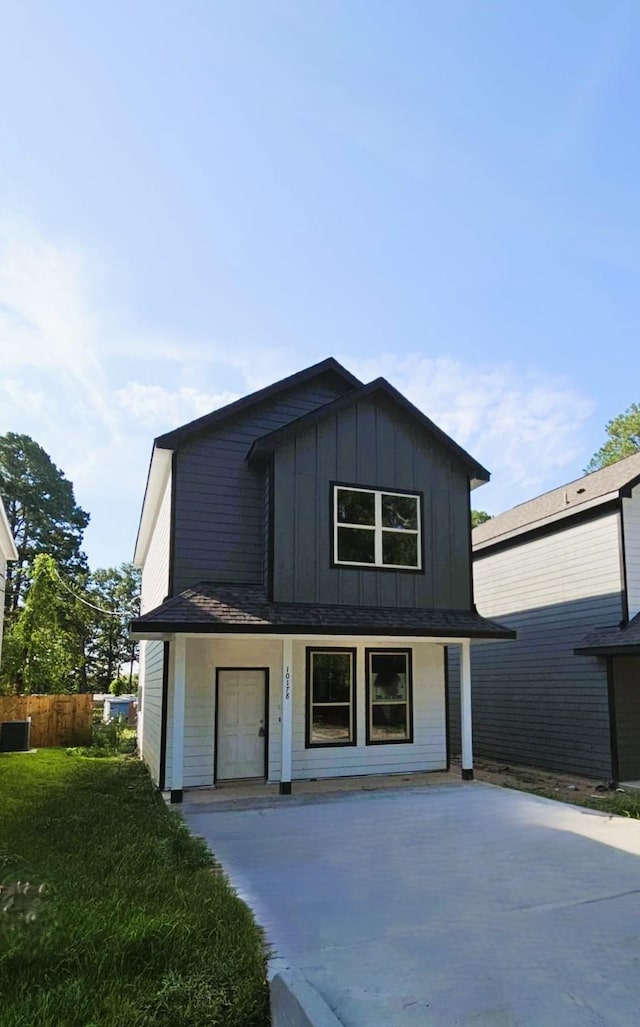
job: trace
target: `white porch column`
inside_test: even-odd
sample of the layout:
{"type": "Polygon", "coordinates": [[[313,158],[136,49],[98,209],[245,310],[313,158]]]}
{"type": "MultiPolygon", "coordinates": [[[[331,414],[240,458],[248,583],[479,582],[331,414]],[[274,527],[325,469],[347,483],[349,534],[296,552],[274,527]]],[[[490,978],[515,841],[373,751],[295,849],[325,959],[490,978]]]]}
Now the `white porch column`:
{"type": "Polygon", "coordinates": [[[474,776],[473,765],[472,720],[470,640],[466,639],[461,643],[460,678],[461,737],[462,761],[462,780],[472,780],[474,776]]]}
{"type": "Polygon", "coordinates": [[[171,641],[171,648],[173,659],[173,693],[172,716],[172,768],[170,801],[174,803],[181,802],[183,795],[184,736],[185,690],[186,668],[186,643],[184,635],[177,634],[171,641]]]}
{"type": "Polygon", "coordinates": [[[292,638],[283,639],[282,662],[282,702],[281,725],[281,776],[279,790],[281,795],[291,794],[292,756],[292,638]]]}

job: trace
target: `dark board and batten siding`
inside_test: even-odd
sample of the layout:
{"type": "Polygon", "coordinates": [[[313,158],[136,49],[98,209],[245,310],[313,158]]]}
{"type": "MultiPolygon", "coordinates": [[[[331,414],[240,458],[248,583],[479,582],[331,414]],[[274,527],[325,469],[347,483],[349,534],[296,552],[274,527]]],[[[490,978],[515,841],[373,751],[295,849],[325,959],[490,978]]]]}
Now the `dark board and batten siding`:
{"type": "MultiPolygon", "coordinates": [[[[479,612],[517,630],[518,640],[502,643],[479,643],[472,645],[472,690],[475,755],[601,778],[611,778],[612,770],[606,660],[575,655],[573,650],[591,629],[621,620],[620,572],[616,516],[615,512],[579,525],[568,525],[550,536],[534,538],[498,552],[477,552],[474,564],[475,597],[479,612]]],[[[450,718],[453,752],[459,752],[459,685],[456,649],[452,647],[450,666],[450,718]]]]}
{"type": "Polygon", "coordinates": [[[332,375],[297,386],[286,394],[268,399],[231,419],[183,443],[176,452],[176,483],[173,590],[174,595],[201,580],[263,584],[265,571],[265,478],[263,469],[248,466],[246,460],[249,449],[256,439],[341,396],[349,388],[332,375]]]}
{"type": "Polygon", "coordinates": [[[614,701],[617,741],[618,776],[621,781],[640,780],[640,659],[635,656],[621,656],[613,659],[613,675],[614,701]]]}
{"type": "Polygon", "coordinates": [[[470,606],[467,472],[436,439],[429,443],[423,432],[382,398],[371,397],[311,426],[276,450],[274,466],[274,597],[275,601],[466,609],[470,606]],[[424,570],[417,572],[331,567],[332,527],[331,483],[336,481],[361,486],[422,492],[423,496],[424,570]]]}

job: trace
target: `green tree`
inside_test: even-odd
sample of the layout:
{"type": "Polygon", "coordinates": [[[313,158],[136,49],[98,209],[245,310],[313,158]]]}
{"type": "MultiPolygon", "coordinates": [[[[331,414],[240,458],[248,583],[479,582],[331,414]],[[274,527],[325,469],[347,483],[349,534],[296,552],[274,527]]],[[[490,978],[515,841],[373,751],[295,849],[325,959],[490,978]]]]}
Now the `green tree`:
{"type": "Polygon", "coordinates": [[[640,404],[634,402],[625,412],[620,414],[607,423],[606,428],[608,439],[594,455],[585,469],[585,474],[594,471],[640,451],[640,404]]]}
{"type": "Polygon", "coordinates": [[[82,663],[82,655],[77,636],[72,627],[69,604],[61,592],[59,575],[54,560],[48,554],[40,554],[35,557],[31,583],[24,602],[10,624],[3,644],[2,681],[5,686],[15,686],[20,693],[54,693],[75,691],[78,687],[78,673],[82,663]]]}
{"type": "Polygon", "coordinates": [[[85,652],[89,685],[94,691],[107,691],[112,681],[118,677],[122,666],[136,658],[137,646],[128,639],[128,623],[139,613],[140,585],[140,572],[127,562],[116,568],[99,569],[92,574],[87,587],[86,597],[92,605],[92,627],[85,652]]]}
{"type": "Polygon", "coordinates": [[[25,597],[35,559],[39,554],[50,553],[63,575],[86,571],[86,558],[80,548],[84,531],[89,521],[89,515],[76,504],[72,484],[56,466],[42,447],[27,435],[10,432],[0,438],[0,495],[3,500],[19,557],[18,562],[8,564],[6,579],[5,609],[10,616],[15,613],[25,597]]]}
{"type": "Polygon", "coordinates": [[[471,509],[471,523],[472,529],[483,523],[491,519],[491,515],[484,511],[476,510],[471,509]]]}

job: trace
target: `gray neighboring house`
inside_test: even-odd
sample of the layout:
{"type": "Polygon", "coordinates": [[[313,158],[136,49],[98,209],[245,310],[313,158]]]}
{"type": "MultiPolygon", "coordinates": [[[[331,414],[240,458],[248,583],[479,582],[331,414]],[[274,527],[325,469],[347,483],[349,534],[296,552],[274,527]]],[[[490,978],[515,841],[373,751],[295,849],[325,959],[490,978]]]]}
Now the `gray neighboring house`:
{"type": "MultiPolygon", "coordinates": [[[[472,652],[474,738],[475,754],[618,781],[640,779],[640,452],[514,508],[473,529],[474,594],[479,612],[517,630],[518,640],[504,648],[489,644],[472,652]]],[[[452,710],[456,709],[455,673],[452,667],[452,710]]]]}
{"type": "Polygon", "coordinates": [[[461,649],[463,776],[472,777],[470,682],[470,642],[475,639],[512,637],[513,632],[476,614],[472,595],[469,492],[490,478],[486,470],[382,378],[364,385],[332,357],[154,440],[134,560],[142,570],[141,614],[132,624],[132,635],[141,640],[139,736],[141,752],[158,786],[180,802],[184,788],[205,787],[236,779],[277,782],[285,795],[296,779],[438,770],[448,767],[446,647],[461,649]]]}
{"type": "Polygon", "coordinates": [[[14,561],[18,559],[18,555],[4,506],[0,496],[0,659],[2,652],[3,629],[5,602],[6,570],[8,561],[14,561]]]}

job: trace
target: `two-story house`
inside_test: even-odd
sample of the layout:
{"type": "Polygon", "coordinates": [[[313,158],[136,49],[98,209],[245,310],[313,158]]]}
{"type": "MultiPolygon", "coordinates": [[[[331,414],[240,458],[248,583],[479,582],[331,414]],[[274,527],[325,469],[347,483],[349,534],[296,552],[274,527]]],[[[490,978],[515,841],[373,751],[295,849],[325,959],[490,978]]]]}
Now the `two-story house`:
{"type": "Polygon", "coordinates": [[[142,570],[142,610],[131,631],[141,642],[140,750],[158,786],[180,802],[183,789],[240,779],[279,782],[281,794],[289,794],[292,780],[335,776],[437,770],[448,767],[446,646],[461,647],[463,777],[472,778],[470,683],[470,644],[473,639],[513,637],[513,632],[480,617],[473,606],[470,548],[470,489],[487,481],[489,473],[383,378],[364,386],[332,357],[156,439],[153,449],[134,560],[142,570]]]}
{"type": "MultiPolygon", "coordinates": [[[[479,611],[517,630],[517,641],[507,646],[474,647],[472,666],[474,689],[474,744],[479,755],[612,780],[640,779],[640,452],[571,482],[498,515],[473,530],[474,589],[479,611]]],[[[456,672],[451,670],[452,729],[455,734],[456,672]]]]}

